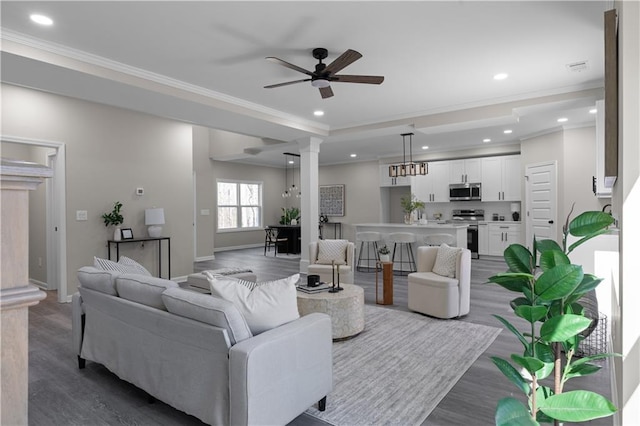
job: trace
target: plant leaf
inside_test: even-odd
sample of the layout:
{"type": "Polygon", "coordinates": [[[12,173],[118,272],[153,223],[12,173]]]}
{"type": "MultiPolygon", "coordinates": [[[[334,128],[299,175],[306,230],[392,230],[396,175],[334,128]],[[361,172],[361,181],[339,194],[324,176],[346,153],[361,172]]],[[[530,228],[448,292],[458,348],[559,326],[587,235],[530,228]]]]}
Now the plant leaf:
{"type": "Polygon", "coordinates": [[[614,223],[614,219],[610,214],[598,211],[588,211],[580,214],[571,221],[569,225],[569,233],[574,236],[588,236],[604,229],[614,223]]]}
{"type": "Polygon", "coordinates": [[[546,239],[547,240],[543,240],[537,241],[537,249],[541,254],[549,250],[557,250],[562,252],[563,251],[559,244],[554,240],[546,239]]]}
{"type": "Polygon", "coordinates": [[[508,266],[510,272],[531,274],[532,272],[533,259],[531,254],[527,248],[519,244],[510,244],[504,252],[504,258],[508,266]]]}
{"type": "Polygon", "coordinates": [[[526,357],[520,356],[516,354],[512,354],[511,357],[514,362],[524,368],[532,375],[537,371],[544,367],[544,363],[538,359],[534,357],[526,357]]]}
{"type": "Polygon", "coordinates": [[[581,295],[585,294],[594,289],[604,280],[591,274],[585,273],[582,281],[574,291],[572,295],[581,295]]]}
{"type": "Polygon", "coordinates": [[[507,360],[494,356],[490,358],[507,379],[516,385],[525,395],[529,395],[531,388],[529,384],[522,376],[507,360]]]}
{"type": "Polygon", "coordinates": [[[600,235],[607,233],[609,231],[606,229],[599,231],[584,237],[570,245],[568,249],[567,253],[569,253],[575,249],[576,247],[593,238],[600,235]]]}
{"type": "Polygon", "coordinates": [[[525,349],[526,351],[529,347],[529,343],[519,330],[518,330],[510,323],[505,319],[502,317],[498,315],[492,315],[496,318],[509,330],[518,338],[523,345],[525,349]]]}
{"type": "Polygon", "coordinates": [[[597,365],[593,364],[586,363],[579,365],[572,365],[569,370],[569,371],[565,376],[567,380],[571,378],[584,376],[589,375],[595,373],[601,369],[601,367],[597,365]]]}
{"type": "Polygon", "coordinates": [[[583,271],[581,266],[575,265],[566,265],[562,264],[554,267],[544,272],[537,280],[534,290],[535,294],[542,300],[550,301],[563,298],[571,294],[576,287],[580,284],[583,278],[583,271]]]}
{"type": "Polygon", "coordinates": [[[517,315],[531,323],[533,323],[545,317],[548,311],[547,307],[539,305],[535,306],[525,305],[519,305],[521,306],[516,306],[514,310],[517,315]]]}
{"type": "Polygon", "coordinates": [[[512,273],[508,272],[493,276],[489,278],[489,282],[497,284],[508,290],[520,293],[524,287],[529,286],[529,280],[534,278],[534,276],[529,274],[519,273],[512,273]]]}
{"type": "Polygon", "coordinates": [[[620,357],[621,355],[622,354],[614,353],[602,353],[604,354],[599,354],[591,356],[586,356],[575,361],[571,363],[574,366],[586,363],[591,361],[605,358],[610,357],[620,357]]]}
{"type": "Polygon", "coordinates": [[[557,265],[564,264],[571,264],[571,262],[567,256],[562,251],[558,250],[547,250],[541,254],[540,259],[540,266],[543,271],[549,270],[557,265]]]}
{"type": "Polygon", "coordinates": [[[609,416],[618,411],[612,403],[602,396],[593,392],[580,390],[553,395],[539,403],[539,409],[548,416],[561,421],[572,422],[582,422],[609,416]]]}
{"type": "Polygon", "coordinates": [[[580,315],[566,314],[555,317],[549,319],[543,323],[540,329],[540,338],[546,342],[564,342],[586,329],[590,324],[592,320],[580,315]]]}
{"type": "Polygon", "coordinates": [[[533,419],[527,407],[520,401],[514,398],[502,398],[498,403],[495,414],[495,426],[539,426],[539,423],[533,419]]]}

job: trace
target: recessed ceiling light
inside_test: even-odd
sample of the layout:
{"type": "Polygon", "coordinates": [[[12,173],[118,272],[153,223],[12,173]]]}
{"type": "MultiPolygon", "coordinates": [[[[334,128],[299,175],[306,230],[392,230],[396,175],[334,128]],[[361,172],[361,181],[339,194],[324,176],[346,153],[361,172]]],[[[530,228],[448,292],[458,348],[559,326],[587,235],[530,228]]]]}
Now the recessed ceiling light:
{"type": "Polygon", "coordinates": [[[429,146],[425,146],[427,145],[420,147],[424,150],[430,149],[429,148],[429,146]]]}
{"type": "Polygon", "coordinates": [[[597,113],[597,109],[596,108],[594,108],[590,110],[589,111],[590,114],[595,114],[597,113]]]}
{"type": "Polygon", "coordinates": [[[324,111],[319,110],[315,110],[313,114],[316,116],[322,116],[324,115],[324,111]]]}
{"type": "Polygon", "coordinates": [[[46,16],[38,14],[32,14],[31,16],[30,14],[30,19],[34,22],[41,25],[49,26],[53,24],[53,20],[50,18],[46,16]]]}
{"type": "Polygon", "coordinates": [[[357,157],[357,154],[353,153],[349,155],[351,156],[350,157],[354,158],[357,157]]]}
{"type": "Polygon", "coordinates": [[[511,134],[512,132],[512,130],[508,129],[506,131],[505,129],[503,133],[506,134],[511,134]]]}
{"type": "Polygon", "coordinates": [[[486,143],[491,142],[491,139],[490,138],[486,138],[481,142],[486,143]]]}
{"type": "Polygon", "coordinates": [[[495,74],[493,77],[494,80],[504,80],[508,78],[508,74],[506,73],[497,73],[499,74],[495,74]]]}
{"type": "Polygon", "coordinates": [[[567,122],[568,120],[568,118],[564,117],[557,119],[557,122],[561,123],[563,122],[567,122]]]}

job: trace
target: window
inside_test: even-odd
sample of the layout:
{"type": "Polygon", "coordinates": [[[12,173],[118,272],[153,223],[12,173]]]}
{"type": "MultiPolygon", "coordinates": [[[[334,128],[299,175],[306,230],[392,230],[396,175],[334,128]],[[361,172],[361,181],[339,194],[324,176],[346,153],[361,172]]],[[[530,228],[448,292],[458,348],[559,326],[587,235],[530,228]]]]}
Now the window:
{"type": "Polygon", "coordinates": [[[247,182],[217,181],[217,190],[218,230],[233,230],[242,229],[261,228],[262,216],[262,183],[256,182],[247,182]]]}

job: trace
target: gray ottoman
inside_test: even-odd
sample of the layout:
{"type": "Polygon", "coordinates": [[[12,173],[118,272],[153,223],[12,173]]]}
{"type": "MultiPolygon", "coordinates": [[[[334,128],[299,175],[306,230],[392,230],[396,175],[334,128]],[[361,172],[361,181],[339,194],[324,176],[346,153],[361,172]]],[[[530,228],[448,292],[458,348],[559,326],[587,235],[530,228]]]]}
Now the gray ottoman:
{"type": "Polygon", "coordinates": [[[256,282],[257,278],[251,269],[243,268],[222,268],[218,269],[205,271],[188,275],[187,280],[184,284],[185,287],[189,287],[194,290],[207,293],[210,293],[210,289],[209,282],[204,272],[208,272],[214,274],[233,277],[249,281],[256,282]]]}

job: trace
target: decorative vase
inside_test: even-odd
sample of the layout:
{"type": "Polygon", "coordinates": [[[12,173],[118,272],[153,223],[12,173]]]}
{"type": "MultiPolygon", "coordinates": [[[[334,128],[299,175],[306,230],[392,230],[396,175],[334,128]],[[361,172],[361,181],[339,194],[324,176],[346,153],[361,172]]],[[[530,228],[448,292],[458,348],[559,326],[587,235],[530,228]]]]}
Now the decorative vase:
{"type": "Polygon", "coordinates": [[[388,254],[379,254],[380,261],[383,262],[389,262],[390,260],[390,255],[388,254]]]}
{"type": "Polygon", "coordinates": [[[412,214],[410,213],[405,213],[404,218],[404,223],[407,224],[411,224],[412,222],[412,214]]]}
{"type": "Polygon", "coordinates": [[[121,239],[121,228],[118,226],[116,226],[114,230],[114,234],[113,239],[115,241],[120,241],[121,239]]]}
{"type": "Polygon", "coordinates": [[[292,226],[296,226],[297,224],[297,220],[295,219],[291,219],[290,223],[292,226]]]}

